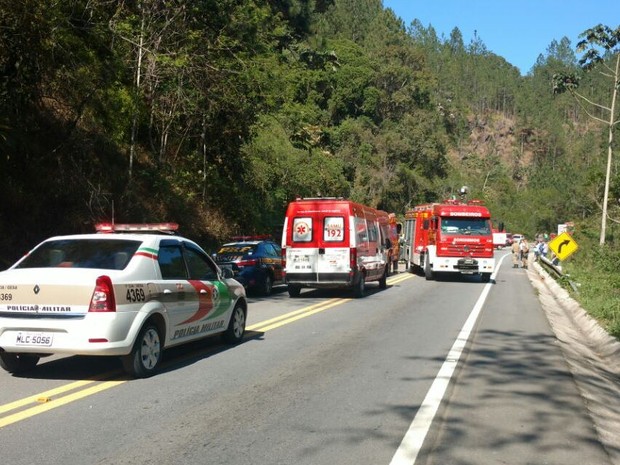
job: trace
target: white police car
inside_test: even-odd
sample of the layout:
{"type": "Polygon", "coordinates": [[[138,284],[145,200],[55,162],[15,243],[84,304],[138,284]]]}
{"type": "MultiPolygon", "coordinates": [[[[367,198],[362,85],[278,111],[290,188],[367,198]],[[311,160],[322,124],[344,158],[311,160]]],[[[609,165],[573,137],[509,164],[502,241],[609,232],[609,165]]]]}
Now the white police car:
{"type": "Polygon", "coordinates": [[[53,354],[120,356],[126,371],[136,377],[147,377],[155,372],[161,359],[163,349],[220,332],[228,343],[239,343],[243,338],[247,313],[247,302],[243,286],[233,279],[231,270],[219,268],[194,241],[172,234],[179,227],[173,223],[155,224],[97,224],[98,233],[52,237],[41,243],[6,271],[0,272],[0,366],[11,373],[34,369],[41,356],[53,354]]]}

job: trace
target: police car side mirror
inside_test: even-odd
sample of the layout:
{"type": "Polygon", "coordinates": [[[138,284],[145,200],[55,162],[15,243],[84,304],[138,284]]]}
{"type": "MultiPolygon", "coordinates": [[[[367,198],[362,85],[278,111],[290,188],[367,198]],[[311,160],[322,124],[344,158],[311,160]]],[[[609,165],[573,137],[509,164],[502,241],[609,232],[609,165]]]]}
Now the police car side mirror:
{"type": "Polygon", "coordinates": [[[234,277],[234,274],[231,268],[229,267],[222,267],[221,272],[222,277],[225,279],[230,279],[234,277]]]}

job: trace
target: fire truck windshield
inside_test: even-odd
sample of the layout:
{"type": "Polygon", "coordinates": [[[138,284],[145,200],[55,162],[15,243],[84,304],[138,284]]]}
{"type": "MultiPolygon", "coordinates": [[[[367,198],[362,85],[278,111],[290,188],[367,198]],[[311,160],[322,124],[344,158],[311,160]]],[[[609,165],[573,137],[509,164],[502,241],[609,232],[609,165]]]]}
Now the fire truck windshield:
{"type": "Polygon", "coordinates": [[[452,235],[491,235],[491,231],[487,219],[479,218],[481,219],[471,218],[458,218],[453,217],[449,218],[441,218],[441,230],[443,234],[452,235]]]}

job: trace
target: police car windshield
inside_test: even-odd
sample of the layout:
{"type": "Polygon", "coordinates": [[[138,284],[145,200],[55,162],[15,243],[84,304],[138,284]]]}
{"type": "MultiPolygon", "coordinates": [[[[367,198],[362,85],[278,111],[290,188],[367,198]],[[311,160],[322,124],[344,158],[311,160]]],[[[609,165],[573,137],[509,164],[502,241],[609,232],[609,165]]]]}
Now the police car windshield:
{"type": "Polygon", "coordinates": [[[217,253],[218,255],[237,254],[250,254],[254,252],[257,246],[254,244],[241,243],[239,244],[227,244],[223,246],[219,249],[217,253]]]}
{"type": "Polygon", "coordinates": [[[450,218],[441,220],[441,229],[442,233],[450,235],[450,234],[459,235],[491,235],[491,230],[488,223],[488,220],[484,219],[460,218],[450,218]]]}
{"type": "Polygon", "coordinates": [[[134,240],[86,239],[63,239],[47,241],[40,245],[19,263],[15,268],[88,268],[112,270],[123,270],[142,242],[134,240]]]}

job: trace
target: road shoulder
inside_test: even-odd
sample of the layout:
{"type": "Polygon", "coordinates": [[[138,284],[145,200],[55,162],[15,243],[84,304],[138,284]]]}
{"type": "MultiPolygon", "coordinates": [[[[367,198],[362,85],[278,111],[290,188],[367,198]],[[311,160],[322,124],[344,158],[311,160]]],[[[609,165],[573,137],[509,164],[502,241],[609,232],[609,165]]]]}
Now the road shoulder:
{"type": "Polygon", "coordinates": [[[602,444],[608,453],[613,464],[620,465],[620,380],[620,343],[606,332],[538,263],[533,263],[528,270],[528,277],[539,294],[539,299],[564,355],[580,392],[584,399],[602,444]]]}

